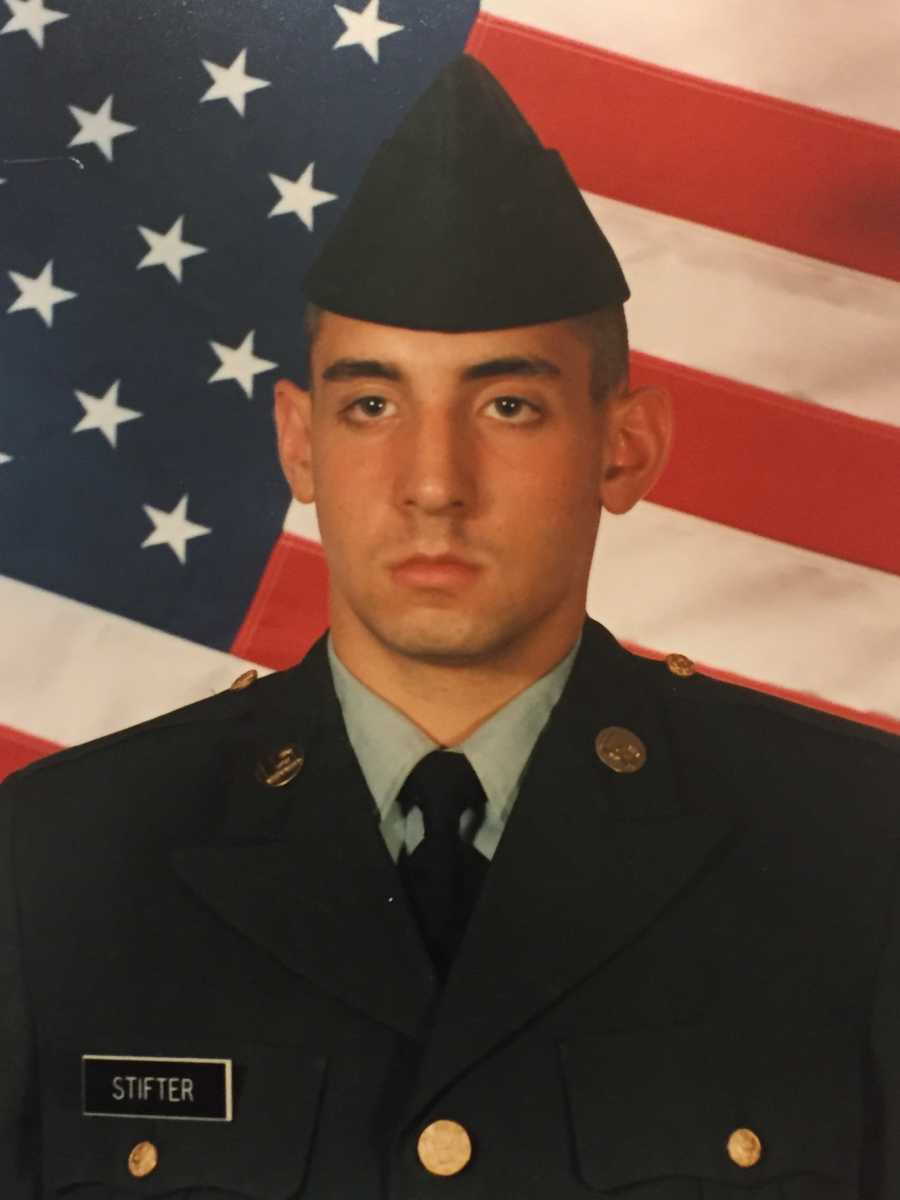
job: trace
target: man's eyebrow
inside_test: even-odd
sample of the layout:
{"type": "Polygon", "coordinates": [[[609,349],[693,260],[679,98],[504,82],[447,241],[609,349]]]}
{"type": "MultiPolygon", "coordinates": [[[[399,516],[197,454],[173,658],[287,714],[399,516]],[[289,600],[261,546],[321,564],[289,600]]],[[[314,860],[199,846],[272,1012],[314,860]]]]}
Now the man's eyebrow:
{"type": "Polygon", "coordinates": [[[498,377],[514,376],[521,377],[559,377],[562,372],[557,365],[544,358],[533,356],[508,356],[494,359],[473,365],[462,372],[462,378],[467,381],[498,377]]]}
{"type": "Polygon", "coordinates": [[[378,378],[399,381],[402,377],[400,370],[392,364],[376,360],[345,358],[341,358],[330,364],[322,373],[322,380],[327,381],[343,381],[361,378],[378,378]]]}
{"type": "MultiPolygon", "coordinates": [[[[562,373],[557,365],[542,357],[517,355],[496,358],[475,364],[464,369],[461,373],[462,381],[472,381],[500,377],[560,377],[562,373]]],[[[374,378],[401,381],[404,374],[392,363],[371,359],[341,358],[330,364],[322,373],[323,381],[344,381],[358,379],[374,378]]]]}

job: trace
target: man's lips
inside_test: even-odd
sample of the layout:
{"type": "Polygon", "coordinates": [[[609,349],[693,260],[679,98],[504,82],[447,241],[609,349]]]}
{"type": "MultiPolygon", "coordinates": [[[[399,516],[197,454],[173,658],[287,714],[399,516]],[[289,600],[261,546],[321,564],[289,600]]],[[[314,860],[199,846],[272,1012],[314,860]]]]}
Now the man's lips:
{"type": "Polygon", "coordinates": [[[439,566],[450,565],[474,568],[475,564],[469,562],[457,556],[444,554],[432,556],[423,554],[419,554],[395,564],[394,568],[416,565],[439,566]]]}
{"type": "Polygon", "coordinates": [[[478,565],[452,555],[429,556],[425,555],[417,555],[392,566],[392,573],[395,579],[406,584],[425,586],[453,586],[470,581],[480,569],[478,565]]]}

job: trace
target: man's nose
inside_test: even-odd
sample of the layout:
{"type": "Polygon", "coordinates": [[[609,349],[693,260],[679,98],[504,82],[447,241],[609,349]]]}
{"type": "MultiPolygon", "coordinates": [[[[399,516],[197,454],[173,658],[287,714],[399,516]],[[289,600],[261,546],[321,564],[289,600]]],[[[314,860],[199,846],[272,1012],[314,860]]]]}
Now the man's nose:
{"type": "Polygon", "coordinates": [[[436,512],[451,507],[468,507],[473,502],[476,465],[474,439],[456,414],[442,409],[421,415],[409,432],[403,452],[403,466],[398,483],[402,490],[401,503],[418,506],[424,511],[436,512]]]}

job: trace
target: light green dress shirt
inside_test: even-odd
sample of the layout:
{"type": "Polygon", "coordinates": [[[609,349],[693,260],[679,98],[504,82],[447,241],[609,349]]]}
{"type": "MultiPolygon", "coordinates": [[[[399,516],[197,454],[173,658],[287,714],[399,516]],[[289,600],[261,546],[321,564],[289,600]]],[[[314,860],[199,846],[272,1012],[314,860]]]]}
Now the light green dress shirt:
{"type": "MultiPolygon", "coordinates": [[[[424,835],[421,811],[414,806],[405,817],[396,799],[409,773],[425,755],[441,747],[393,705],[377,695],[348,670],[335,653],[329,631],[327,649],[335,689],[350,742],[380,814],[380,828],[391,857],[396,862],[404,843],[411,854],[424,835]]],[[[580,633],[573,647],[559,663],[485,721],[463,741],[450,749],[466,754],[487,795],[484,818],[471,844],[491,860],[518,794],[521,778],[534,746],[566,684],[581,641],[580,633]]],[[[464,812],[460,826],[463,833],[473,814],[464,812]]]]}

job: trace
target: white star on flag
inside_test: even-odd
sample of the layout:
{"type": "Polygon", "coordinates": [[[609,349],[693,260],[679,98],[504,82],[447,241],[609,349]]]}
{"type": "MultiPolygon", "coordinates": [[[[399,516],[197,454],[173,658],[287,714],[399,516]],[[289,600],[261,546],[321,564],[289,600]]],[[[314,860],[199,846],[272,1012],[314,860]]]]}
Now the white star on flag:
{"type": "Polygon", "coordinates": [[[287,180],[270,172],[270,178],[280,193],[281,199],[269,213],[269,217],[288,213],[292,213],[299,217],[310,231],[313,231],[314,210],[317,206],[338,199],[336,195],[315,188],[313,182],[314,161],[310,163],[296,181],[287,180]]]}
{"type": "Polygon", "coordinates": [[[4,0],[13,15],[0,32],[0,34],[9,34],[21,31],[29,33],[33,40],[41,49],[44,45],[44,27],[60,20],[67,18],[70,14],[44,8],[44,0],[4,0]]]}
{"type": "Polygon", "coordinates": [[[238,382],[248,399],[252,398],[255,375],[275,368],[279,364],[254,356],[253,347],[255,330],[250,330],[239,347],[229,347],[214,341],[209,343],[220,360],[220,366],[207,382],[216,382],[234,380],[238,382]]]}
{"type": "Polygon", "coordinates": [[[179,502],[171,512],[166,512],[145,504],[143,509],[154,525],[154,529],[141,544],[141,548],[159,545],[169,545],[181,564],[186,563],[186,544],[188,540],[210,533],[211,529],[190,521],[187,517],[188,494],[184,494],[179,502]]]}
{"type": "Polygon", "coordinates": [[[13,456],[8,455],[0,451],[0,465],[13,461],[13,456]]]}
{"type": "Polygon", "coordinates": [[[121,380],[117,380],[109,388],[103,397],[98,397],[76,390],[75,394],[84,409],[84,415],[71,432],[75,433],[90,430],[97,430],[101,432],[112,447],[116,448],[117,438],[117,428],[119,424],[142,417],[143,413],[118,405],[118,390],[121,380]]]}
{"type": "Polygon", "coordinates": [[[113,119],[111,111],[113,97],[111,93],[96,112],[91,112],[72,105],[67,106],[80,125],[80,130],[67,145],[95,144],[109,162],[113,160],[113,139],[134,131],[138,127],[113,119]]]}
{"type": "Polygon", "coordinates": [[[333,49],[357,45],[363,47],[374,62],[379,63],[379,39],[403,30],[404,26],[379,19],[379,0],[370,0],[365,9],[359,13],[335,3],[334,8],[345,24],[345,31],[334,44],[333,49]]]}
{"type": "Polygon", "coordinates": [[[52,327],[54,305],[74,298],[79,294],[55,286],[52,277],[53,260],[49,260],[38,277],[31,278],[14,271],[7,272],[20,290],[20,295],[6,311],[11,312],[32,309],[38,312],[48,327],[52,327]]]}
{"type": "Polygon", "coordinates": [[[245,97],[251,91],[271,85],[269,81],[247,75],[245,69],[247,51],[245,47],[227,68],[207,60],[201,60],[214,82],[201,98],[201,102],[218,99],[227,99],[241,116],[245,116],[245,97]]]}
{"type": "Polygon", "coordinates": [[[165,266],[180,284],[182,280],[182,264],[185,259],[207,252],[207,248],[182,241],[182,230],[184,215],[181,215],[164,235],[138,225],[139,231],[151,248],[138,265],[137,269],[157,265],[165,266]]]}

